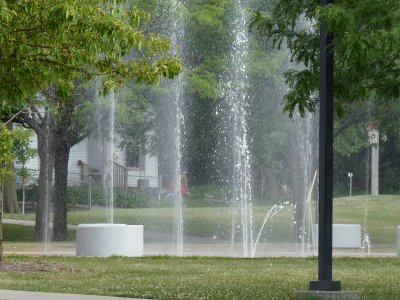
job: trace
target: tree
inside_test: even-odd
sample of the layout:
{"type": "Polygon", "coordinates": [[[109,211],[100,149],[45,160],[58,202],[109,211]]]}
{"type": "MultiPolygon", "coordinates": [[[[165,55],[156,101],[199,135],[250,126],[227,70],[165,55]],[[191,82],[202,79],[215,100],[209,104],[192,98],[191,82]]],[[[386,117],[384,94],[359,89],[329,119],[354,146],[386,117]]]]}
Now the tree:
{"type": "MultiPolygon", "coordinates": [[[[35,151],[29,148],[29,138],[32,132],[26,130],[19,126],[13,129],[12,123],[10,121],[7,125],[7,130],[12,131],[12,135],[16,138],[13,142],[12,150],[12,157],[14,157],[16,162],[22,164],[22,167],[18,169],[16,173],[24,178],[29,175],[29,170],[25,169],[25,164],[29,159],[35,155],[35,151]]],[[[21,211],[19,205],[16,190],[16,179],[14,169],[14,160],[9,162],[4,162],[4,168],[8,171],[3,176],[3,212],[8,213],[18,213],[21,211]]]]}
{"type": "Polygon", "coordinates": [[[93,128],[90,125],[88,116],[93,115],[89,112],[88,107],[95,97],[95,91],[91,87],[79,86],[77,90],[71,95],[69,100],[64,105],[54,112],[55,118],[54,141],[57,141],[54,146],[54,183],[53,200],[54,206],[53,213],[53,232],[52,239],[56,241],[62,241],[67,239],[67,201],[68,165],[70,149],[89,135],[93,128]]]}
{"type": "MultiPolygon", "coordinates": [[[[6,126],[10,123],[11,120],[8,120],[3,123],[0,123],[0,178],[3,179],[4,177],[13,176],[12,170],[3,166],[14,162],[14,156],[12,155],[14,146],[16,141],[23,142],[27,140],[28,136],[20,131],[15,131],[15,132],[8,130],[6,126]]],[[[2,258],[3,250],[2,217],[3,211],[4,210],[0,209],[0,261],[2,258]]],[[[3,180],[0,180],[0,207],[3,207],[3,180]]]]}
{"type": "Polygon", "coordinates": [[[73,81],[77,78],[87,79],[97,75],[101,75],[104,90],[108,90],[112,87],[121,83],[126,78],[132,78],[154,82],[158,80],[161,75],[173,78],[180,71],[180,65],[177,59],[164,57],[155,60],[157,53],[169,51],[169,42],[165,38],[149,34],[145,35],[140,29],[143,22],[149,19],[149,14],[134,8],[125,8],[124,1],[117,1],[118,7],[108,0],[60,1],[49,0],[41,1],[9,1],[1,0],[0,5],[0,18],[2,22],[0,32],[1,65],[0,76],[0,98],[7,103],[14,102],[18,99],[24,101],[39,90],[43,90],[52,84],[56,84],[63,95],[68,96],[68,92],[74,89],[73,81]],[[129,60],[120,59],[133,49],[141,53],[139,59],[129,60]]]}
{"type": "MultiPolygon", "coordinates": [[[[17,197],[16,188],[16,179],[14,175],[14,162],[6,162],[3,167],[8,170],[8,175],[3,176],[3,184],[2,182],[3,190],[3,207],[2,205],[3,212],[14,213],[19,213],[20,210],[17,197]]],[[[12,130],[12,123],[8,123],[7,128],[8,130],[12,130]]]]}
{"type": "MultiPolygon", "coordinates": [[[[171,45],[166,38],[142,31],[143,22],[149,19],[149,14],[135,8],[131,8],[123,1],[117,1],[117,7],[110,1],[87,0],[83,1],[4,1],[0,2],[0,19],[2,23],[0,29],[0,96],[3,112],[28,109],[37,114],[43,129],[51,127],[54,121],[53,108],[62,108],[69,99],[75,88],[74,82],[78,79],[84,82],[98,75],[101,81],[101,89],[104,93],[130,79],[140,82],[156,83],[163,76],[173,78],[182,70],[178,59],[167,54],[171,45]],[[39,91],[45,92],[54,88],[57,90],[58,101],[54,103],[41,103],[38,107],[31,97],[39,91]],[[124,59],[133,50],[135,54],[132,59],[124,59]],[[39,107],[43,108],[41,113],[39,107]]],[[[50,144],[50,151],[46,154],[39,148],[43,173],[39,177],[39,188],[42,192],[38,203],[36,233],[37,239],[43,239],[43,224],[46,217],[40,216],[45,210],[46,197],[49,193],[48,189],[54,160],[52,156],[55,150],[51,148],[52,133],[37,131],[39,144],[50,144]]]]}
{"type": "Polygon", "coordinates": [[[380,139],[380,158],[379,179],[382,193],[396,193],[399,189],[398,180],[400,171],[396,162],[399,149],[398,131],[399,127],[399,116],[400,102],[393,102],[388,105],[376,99],[372,99],[362,104],[355,104],[348,106],[346,115],[342,119],[335,121],[334,138],[335,136],[334,151],[334,171],[335,193],[341,195],[348,195],[349,190],[347,173],[351,171],[354,175],[353,182],[353,189],[354,193],[365,193],[369,186],[369,176],[368,167],[371,154],[371,145],[368,138],[367,124],[371,122],[377,122],[379,125],[380,139]]]}
{"type": "Polygon", "coordinates": [[[54,133],[55,123],[54,116],[49,108],[49,107],[53,106],[49,103],[45,105],[42,100],[38,101],[38,106],[33,105],[34,101],[31,99],[32,104],[29,108],[29,110],[23,111],[18,115],[18,122],[25,125],[35,131],[37,139],[38,153],[40,164],[39,168],[38,189],[35,225],[35,240],[41,241],[45,240],[48,221],[48,205],[50,202],[53,180],[54,158],[54,133]]]}
{"type": "Polygon", "coordinates": [[[25,214],[25,202],[26,198],[25,193],[26,189],[25,189],[27,182],[31,175],[31,170],[26,167],[28,160],[37,156],[37,150],[31,147],[28,139],[33,135],[33,130],[28,130],[20,126],[18,126],[14,129],[19,131],[27,138],[23,140],[18,140],[14,142],[14,146],[13,153],[15,157],[16,161],[21,166],[16,170],[16,174],[22,179],[22,213],[25,214]]]}
{"type": "MultiPolygon", "coordinates": [[[[255,10],[251,19],[250,28],[266,38],[274,48],[287,49],[291,56],[292,68],[285,72],[285,80],[289,88],[286,93],[284,109],[292,118],[298,110],[303,117],[308,112],[314,112],[319,102],[319,28],[321,23],[327,24],[328,30],[334,35],[333,46],[335,50],[334,105],[337,118],[335,122],[335,180],[340,183],[342,178],[347,178],[347,168],[350,164],[346,154],[355,153],[364,149],[366,139],[362,138],[365,133],[365,124],[372,115],[379,115],[382,108],[392,101],[398,100],[400,83],[399,73],[400,63],[400,37],[399,22],[400,2],[391,0],[379,1],[335,1],[335,4],[321,7],[318,1],[310,0],[302,1],[288,0],[290,1],[278,0],[269,8],[255,10]],[[377,103],[375,112],[364,114],[366,106],[360,105],[372,100],[377,103]],[[339,165],[347,166],[339,169],[339,165]]],[[[362,156],[358,156],[356,161],[360,164],[362,156]]]]}
{"type": "Polygon", "coordinates": [[[328,31],[334,33],[335,61],[334,95],[335,103],[335,111],[342,116],[346,109],[346,104],[364,102],[374,97],[385,103],[398,99],[400,91],[400,79],[398,75],[400,67],[400,36],[399,21],[400,3],[395,0],[376,1],[372,0],[360,1],[335,1],[335,4],[320,8],[317,1],[278,0],[274,4],[271,11],[254,11],[250,26],[271,41],[274,47],[280,48],[285,44],[291,54],[292,61],[301,65],[301,69],[292,69],[286,72],[286,81],[290,88],[285,97],[286,101],[285,109],[291,116],[297,107],[302,115],[307,111],[314,111],[318,103],[319,73],[319,40],[318,31],[320,22],[327,23],[328,31]]]}
{"type": "MultiPolygon", "coordinates": [[[[13,142],[13,139],[10,131],[6,129],[4,125],[0,123],[0,165],[1,163],[0,173],[1,179],[4,175],[8,175],[8,169],[2,167],[7,163],[13,162],[13,158],[11,154],[13,142]]],[[[0,261],[2,258],[3,251],[2,216],[3,212],[0,209],[0,261]]],[[[3,180],[0,180],[0,207],[4,206],[3,205],[3,180]]]]}

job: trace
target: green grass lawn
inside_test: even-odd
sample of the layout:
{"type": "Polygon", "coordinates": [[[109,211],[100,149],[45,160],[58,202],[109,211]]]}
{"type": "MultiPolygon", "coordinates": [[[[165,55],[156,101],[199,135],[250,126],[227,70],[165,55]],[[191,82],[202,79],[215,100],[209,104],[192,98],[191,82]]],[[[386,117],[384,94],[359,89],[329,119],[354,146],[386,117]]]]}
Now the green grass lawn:
{"type": "MultiPolygon", "coordinates": [[[[349,223],[362,225],[367,231],[373,245],[389,245],[393,248],[396,243],[396,230],[400,223],[400,196],[383,195],[379,196],[359,196],[334,198],[334,223],[349,223]]],[[[229,207],[185,207],[183,211],[184,217],[184,231],[186,235],[205,238],[216,238],[229,240],[231,229],[231,212],[229,207]]],[[[144,208],[140,209],[114,209],[114,223],[143,224],[146,232],[171,232],[173,227],[173,208],[144,208]]],[[[267,222],[262,232],[260,242],[291,242],[293,238],[293,207],[287,204],[279,213],[267,222]]],[[[68,224],[108,222],[105,210],[98,209],[90,211],[74,211],[68,213],[68,224]]],[[[254,233],[257,235],[267,213],[271,206],[254,206],[253,211],[254,233]]],[[[5,215],[5,218],[10,218],[35,220],[34,214],[23,215],[5,215]]],[[[311,209],[315,213],[315,206],[311,209]]],[[[26,235],[18,235],[22,238],[26,235]]]]}
{"type": "MultiPolygon", "coordinates": [[[[221,239],[229,240],[231,233],[231,212],[230,208],[224,207],[198,207],[194,208],[185,208],[183,212],[184,216],[184,234],[202,238],[211,238],[215,236],[221,239]]],[[[114,223],[137,224],[143,224],[146,231],[153,232],[170,233],[173,227],[173,208],[144,208],[140,209],[114,209],[114,223]]],[[[292,208],[287,206],[267,224],[264,228],[262,240],[267,240],[283,242],[289,242],[292,238],[292,208]],[[276,224],[279,224],[274,231],[269,230],[276,224]]],[[[74,211],[68,213],[68,224],[95,223],[107,222],[107,215],[105,210],[97,209],[90,211],[74,211]]],[[[257,233],[263,222],[266,214],[271,207],[256,207],[253,211],[253,217],[257,233]]],[[[11,215],[9,214],[4,217],[9,218],[31,220],[35,219],[34,214],[17,214],[11,215]]]]}
{"type": "Polygon", "coordinates": [[[382,195],[378,196],[366,196],[346,197],[334,199],[334,223],[352,223],[364,225],[365,224],[371,240],[373,244],[396,244],[396,237],[397,227],[400,226],[400,196],[396,195],[382,195]]]}
{"type": "MultiPolygon", "coordinates": [[[[249,259],[190,257],[181,258],[166,257],[123,258],[119,257],[103,258],[53,257],[14,257],[7,257],[0,264],[0,288],[5,289],[107,295],[156,299],[247,299],[293,299],[294,292],[298,290],[307,290],[309,281],[316,279],[317,263],[316,258],[271,258],[249,259]]],[[[341,280],[343,290],[360,290],[362,299],[378,300],[399,299],[400,295],[400,259],[394,258],[334,258],[334,280],[341,280]]]]}
{"type": "MultiPolygon", "coordinates": [[[[0,264],[0,289],[8,289],[55,292],[92,294],[159,299],[293,299],[295,290],[307,290],[309,281],[317,278],[317,258],[268,258],[248,259],[205,257],[154,257],[132,258],[113,257],[108,258],[56,257],[28,257],[6,256],[0,264]]],[[[400,299],[400,258],[341,258],[335,257],[333,266],[334,280],[341,280],[343,290],[360,290],[362,299],[400,299]]],[[[334,199],[334,223],[353,223],[365,225],[371,238],[372,244],[389,244],[393,249],[396,242],[396,229],[400,222],[400,196],[353,196],[334,199]]],[[[212,231],[220,237],[229,236],[231,223],[230,209],[226,207],[185,207],[184,212],[184,226],[186,234],[207,237],[212,231]]],[[[129,224],[143,224],[148,231],[169,232],[173,225],[173,211],[169,208],[157,208],[153,209],[116,209],[114,221],[129,224]]],[[[279,241],[291,238],[293,219],[292,206],[285,206],[265,227],[262,239],[269,241],[279,241]]],[[[30,226],[4,224],[4,241],[14,243],[18,249],[24,242],[32,241],[34,227],[30,226]]],[[[92,211],[70,212],[67,217],[70,224],[93,222],[107,222],[106,214],[102,209],[92,211]]],[[[260,227],[270,206],[253,208],[253,217],[257,234],[260,227]]],[[[5,215],[6,218],[34,220],[34,214],[25,215],[5,215]]],[[[73,230],[68,233],[73,241],[75,232],[73,230]]],[[[35,244],[27,243],[32,249],[35,244]]]]}
{"type": "Polygon", "coordinates": [[[9,242],[28,241],[32,241],[34,236],[34,228],[33,226],[29,226],[10,224],[3,224],[3,240],[9,242]]]}
{"type": "MultiPolygon", "coordinates": [[[[3,240],[7,242],[31,242],[33,241],[34,233],[34,226],[30,226],[14,224],[3,224],[3,240]]],[[[74,230],[70,230],[70,228],[67,232],[69,241],[70,240],[75,240],[76,235],[76,231],[74,230]]]]}

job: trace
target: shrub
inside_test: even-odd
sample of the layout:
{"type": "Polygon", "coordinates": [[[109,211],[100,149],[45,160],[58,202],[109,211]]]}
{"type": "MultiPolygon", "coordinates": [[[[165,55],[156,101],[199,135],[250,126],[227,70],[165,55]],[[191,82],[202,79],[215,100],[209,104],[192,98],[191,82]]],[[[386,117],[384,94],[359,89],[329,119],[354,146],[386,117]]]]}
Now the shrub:
{"type": "Polygon", "coordinates": [[[117,193],[114,199],[114,203],[115,207],[122,208],[144,208],[157,207],[158,205],[158,199],[152,196],[136,190],[137,189],[129,189],[126,191],[117,193]]]}

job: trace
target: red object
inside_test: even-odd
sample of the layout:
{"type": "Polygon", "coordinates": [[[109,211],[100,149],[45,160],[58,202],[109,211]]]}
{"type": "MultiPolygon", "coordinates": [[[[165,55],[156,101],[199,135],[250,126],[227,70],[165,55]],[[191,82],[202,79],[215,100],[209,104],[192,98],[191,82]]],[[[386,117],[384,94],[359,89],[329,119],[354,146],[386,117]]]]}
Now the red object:
{"type": "Polygon", "coordinates": [[[188,182],[187,177],[183,175],[182,177],[181,175],[180,184],[180,192],[182,197],[186,197],[188,195],[189,191],[188,186],[188,182]]]}
{"type": "Polygon", "coordinates": [[[182,197],[186,197],[188,194],[188,188],[187,186],[183,186],[182,184],[180,192],[182,197]]]}

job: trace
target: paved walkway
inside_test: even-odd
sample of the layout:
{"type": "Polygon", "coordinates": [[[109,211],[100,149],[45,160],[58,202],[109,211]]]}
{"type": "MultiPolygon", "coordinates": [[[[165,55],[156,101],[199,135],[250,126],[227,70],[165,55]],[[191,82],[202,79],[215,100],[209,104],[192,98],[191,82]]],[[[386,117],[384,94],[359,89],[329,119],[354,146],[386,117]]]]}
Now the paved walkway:
{"type": "Polygon", "coordinates": [[[18,291],[4,290],[0,290],[0,300],[55,300],[53,299],[62,300],[142,300],[144,299],[132,298],[112,297],[104,296],[82,295],[72,294],[52,293],[30,292],[18,291]]]}
{"type": "MultiPolygon", "coordinates": [[[[35,226],[35,221],[28,220],[24,220],[12,219],[3,218],[2,221],[5,224],[12,224],[30,226],[35,226]]],[[[71,225],[69,224],[67,225],[68,229],[75,229],[76,227],[76,225],[71,225]]],[[[49,223],[49,227],[52,228],[53,224],[54,223],[49,223]]],[[[0,300],[2,300],[1,298],[0,300]]]]}

